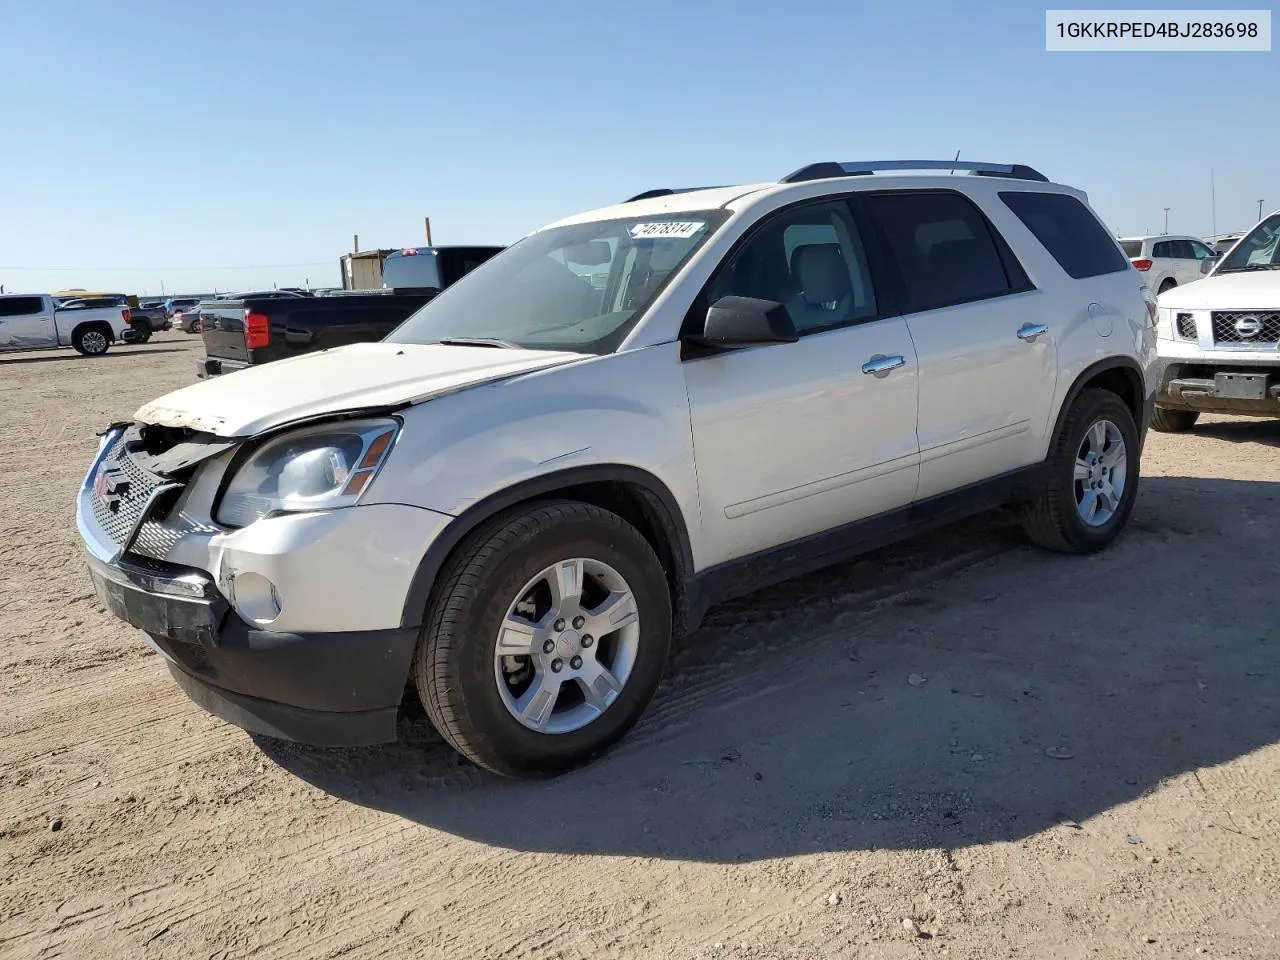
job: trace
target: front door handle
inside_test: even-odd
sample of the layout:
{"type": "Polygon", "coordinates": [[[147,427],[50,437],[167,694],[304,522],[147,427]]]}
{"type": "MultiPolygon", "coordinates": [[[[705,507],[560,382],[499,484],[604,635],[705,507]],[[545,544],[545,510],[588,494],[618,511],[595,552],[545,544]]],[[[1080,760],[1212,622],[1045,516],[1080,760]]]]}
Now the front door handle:
{"type": "Polygon", "coordinates": [[[893,370],[905,365],[906,361],[904,357],[900,355],[887,356],[880,354],[876,354],[861,366],[862,373],[874,375],[880,379],[893,370]]]}
{"type": "Polygon", "coordinates": [[[1049,328],[1046,324],[1040,324],[1024,323],[1017,331],[1018,338],[1028,342],[1033,342],[1038,337],[1047,333],[1049,328]]]}

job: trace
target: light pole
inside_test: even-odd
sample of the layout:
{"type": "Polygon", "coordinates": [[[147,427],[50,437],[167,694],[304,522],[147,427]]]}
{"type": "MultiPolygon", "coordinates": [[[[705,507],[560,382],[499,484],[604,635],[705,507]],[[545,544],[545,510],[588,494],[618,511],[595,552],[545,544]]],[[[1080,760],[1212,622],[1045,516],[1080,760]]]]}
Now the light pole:
{"type": "Polygon", "coordinates": [[[1164,235],[1168,235],[1168,217],[1170,208],[1167,207],[1163,208],[1164,212],[1164,229],[1163,231],[1164,235]]]}
{"type": "Polygon", "coordinates": [[[1257,220],[1261,221],[1262,217],[1263,199],[1258,199],[1258,215],[1257,220]]]}

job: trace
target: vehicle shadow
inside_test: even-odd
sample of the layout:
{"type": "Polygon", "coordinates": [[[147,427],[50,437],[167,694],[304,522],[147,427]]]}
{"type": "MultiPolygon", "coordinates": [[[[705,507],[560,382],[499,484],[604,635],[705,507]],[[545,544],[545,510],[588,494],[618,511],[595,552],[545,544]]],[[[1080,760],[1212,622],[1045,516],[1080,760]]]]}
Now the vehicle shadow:
{"type": "Polygon", "coordinates": [[[618,748],[594,764],[553,781],[513,782],[488,774],[460,759],[435,735],[416,703],[402,710],[399,743],[366,750],[324,750],[257,738],[263,753],[297,776],[329,793],[451,834],[506,848],[734,863],[803,853],[858,849],[953,847],[1016,840],[1065,822],[1080,824],[1175,777],[1232,760],[1280,739],[1280,602],[1268,579],[1280,561],[1280,483],[1148,477],[1129,529],[1110,550],[1086,558],[1051,555],[1027,547],[1002,516],[983,519],[719,608],[681,650],[644,720],[618,748]],[[948,574],[945,558],[979,542],[993,557],[948,574]],[[888,571],[888,580],[869,592],[860,589],[864,578],[888,571]]]}
{"type": "Polygon", "coordinates": [[[1253,442],[1280,448],[1280,419],[1249,418],[1235,420],[1198,423],[1193,429],[1195,435],[1236,442],[1253,442]]]}
{"type": "Polygon", "coordinates": [[[148,349],[145,344],[124,344],[123,349],[118,346],[104,354],[94,357],[86,357],[73,351],[67,351],[54,354],[35,356],[25,356],[20,354],[15,356],[0,356],[0,366],[35,363],[78,360],[96,362],[100,360],[127,358],[143,351],[148,355],[167,353],[187,352],[176,347],[148,349]]]}

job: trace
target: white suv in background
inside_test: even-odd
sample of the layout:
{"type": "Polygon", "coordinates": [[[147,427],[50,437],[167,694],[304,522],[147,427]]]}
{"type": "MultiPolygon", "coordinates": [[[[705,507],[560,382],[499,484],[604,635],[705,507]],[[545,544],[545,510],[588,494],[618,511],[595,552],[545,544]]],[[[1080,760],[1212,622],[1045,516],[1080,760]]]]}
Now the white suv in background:
{"type": "Polygon", "coordinates": [[[774,183],[683,191],[660,190],[541,228],[449,287],[381,342],[357,344],[266,365],[171,392],[106,430],[77,502],[77,519],[98,596],[112,613],[142,629],[181,687],[207,710],[254,731],[329,745],[392,740],[407,680],[444,738],[466,757],[507,776],[547,776],[589,760],[625,734],[657,689],[673,636],[695,628],[709,605],[992,506],[1016,504],[1031,540],[1051,550],[1083,554],[1109,545],[1132,510],[1153,387],[1155,302],[1080,191],[1050,183],[1029,167],[939,161],[812,164],[774,183]],[[971,175],[877,175],[875,171],[953,168],[971,175]]]}
{"type": "Polygon", "coordinates": [[[1195,237],[1162,235],[1163,236],[1120,238],[1120,245],[1136,270],[1141,273],[1148,288],[1157,295],[1175,287],[1199,280],[1208,270],[1217,254],[1207,243],[1195,237]]]}
{"type": "Polygon", "coordinates": [[[1160,362],[1159,390],[1153,424],[1159,430],[1173,432],[1191,429],[1202,412],[1272,417],[1280,417],[1280,210],[1258,223],[1218,262],[1208,278],[1184,290],[1174,290],[1161,296],[1158,347],[1160,362]]]}

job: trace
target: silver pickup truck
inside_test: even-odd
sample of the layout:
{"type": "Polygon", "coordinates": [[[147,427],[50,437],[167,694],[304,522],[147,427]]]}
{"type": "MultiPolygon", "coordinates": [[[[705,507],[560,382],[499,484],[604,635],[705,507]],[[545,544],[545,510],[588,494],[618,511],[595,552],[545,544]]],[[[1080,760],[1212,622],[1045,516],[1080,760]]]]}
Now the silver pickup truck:
{"type": "Polygon", "coordinates": [[[106,353],[112,343],[122,341],[126,330],[130,329],[131,311],[121,306],[61,309],[49,294],[0,295],[0,351],[23,350],[70,346],[83,355],[94,356],[106,353]]]}

